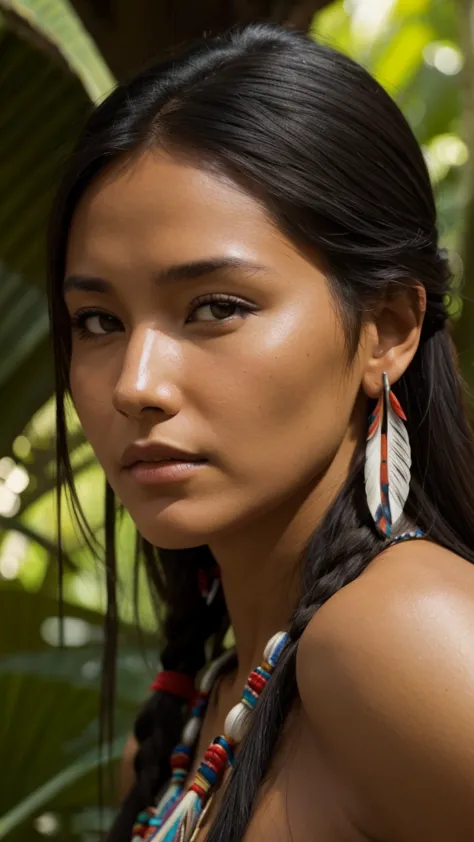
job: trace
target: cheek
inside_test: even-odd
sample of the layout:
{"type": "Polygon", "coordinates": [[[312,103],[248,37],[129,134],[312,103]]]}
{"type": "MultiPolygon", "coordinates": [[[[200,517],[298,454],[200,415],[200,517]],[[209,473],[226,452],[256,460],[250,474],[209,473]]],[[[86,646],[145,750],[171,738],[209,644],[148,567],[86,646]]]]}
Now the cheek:
{"type": "Polygon", "coordinates": [[[228,387],[229,400],[227,410],[232,419],[227,435],[232,436],[233,445],[226,448],[235,467],[235,480],[243,479],[254,488],[287,488],[293,482],[305,481],[326,467],[332,459],[347,431],[358,386],[353,371],[349,381],[346,349],[343,331],[330,306],[324,308],[325,318],[311,320],[300,312],[279,321],[262,340],[262,332],[258,333],[254,349],[250,340],[248,347],[249,360],[233,376],[228,387]]]}

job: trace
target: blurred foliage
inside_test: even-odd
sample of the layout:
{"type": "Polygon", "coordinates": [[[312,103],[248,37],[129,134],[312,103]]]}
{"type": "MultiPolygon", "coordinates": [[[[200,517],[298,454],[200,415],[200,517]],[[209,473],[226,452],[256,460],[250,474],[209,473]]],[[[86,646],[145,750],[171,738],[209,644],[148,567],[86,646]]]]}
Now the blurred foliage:
{"type": "MultiPolygon", "coordinates": [[[[10,584],[0,589],[0,613],[2,634],[0,640],[0,743],[8,774],[3,777],[0,799],[0,839],[33,840],[57,833],[62,840],[76,838],[74,828],[80,826],[83,809],[87,806],[90,825],[97,830],[99,817],[97,811],[97,770],[100,758],[98,747],[99,724],[98,719],[102,644],[103,638],[102,615],[77,606],[65,605],[64,630],[66,648],[60,649],[56,598],[40,593],[28,593],[10,584]]],[[[121,632],[118,662],[116,737],[110,752],[112,758],[119,757],[138,706],[146,695],[148,679],[152,673],[144,669],[144,658],[156,669],[156,640],[152,649],[138,638],[135,630],[124,626],[121,632]]]]}
{"type": "Polygon", "coordinates": [[[65,0],[31,0],[27,2],[0,0],[0,100],[2,104],[0,120],[0,305],[3,316],[0,325],[0,405],[10,407],[0,426],[0,453],[8,453],[13,440],[52,393],[53,388],[45,291],[45,264],[46,222],[58,175],[91,106],[91,95],[96,101],[114,86],[113,77],[65,0]]]}
{"type": "MultiPolygon", "coordinates": [[[[0,747],[10,772],[0,791],[0,840],[59,838],[65,842],[95,842],[98,838],[97,791],[99,682],[104,596],[103,567],[86,547],[70,513],[63,507],[64,577],[66,649],[59,649],[56,623],[58,586],[54,484],[54,411],[45,290],[45,221],[58,174],[88,111],[114,84],[109,70],[67,0],[0,0],[0,99],[2,103],[0,143],[0,404],[4,409],[0,431],[0,747]]],[[[339,0],[328,5],[313,18],[312,33],[364,64],[399,102],[422,144],[436,193],[442,242],[450,250],[458,284],[462,269],[461,238],[466,208],[473,198],[468,148],[464,141],[465,109],[461,83],[470,39],[460,40],[460,12],[455,0],[339,0]]],[[[120,641],[116,755],[155,668],[159,643],[154,612],[144,577],[137,582],[145,660],[132,625],[134,618],[133,527],[124,515],[118,532],[119,604],[124,623],[120,641]]],[[[74,413],[69,409],[70,450],[81,501],[99,543],[103,541],[104,480],[74,413]]],[[[457,315],[462,307],[457,293],[451,306],[457,315]]],[[[474,351],[464,367],[474,364],[474,351]]]]}

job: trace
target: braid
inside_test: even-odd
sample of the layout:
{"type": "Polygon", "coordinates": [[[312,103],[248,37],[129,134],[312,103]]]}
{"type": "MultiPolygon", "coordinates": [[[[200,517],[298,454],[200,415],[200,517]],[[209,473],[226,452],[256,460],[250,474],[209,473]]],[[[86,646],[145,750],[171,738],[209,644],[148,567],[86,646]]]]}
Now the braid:
{"type": "Polygon", "coordinates": [[[304,552],[305,562],[303,567],[302,588],[303,596],[293,616],[290,634],[293,639],[298,640],[315,612],[335,593],[358,577],[368,564],[383,548],[389,542],[374,531],[367,505],[364,487],[364,448],[355,455],[351,473],[345,485],[327,514],[321,526],[313,533],[304,552]]]}
{"type": "MultiPolygon", "coordinates": [[[[198,568],[211,570],[215,562],[208,548],[204,547],[176,551],[160,550],[158,565],[154,549],[145,543],[144,553],[148,574],[157,595],[161,597],[169,608],[164,627],[166,645],[161,656],[163,669],[178,671],[194,677],[206,663],[205,644],[209,638],[216,637],[214,650],[221,644],[223,628],[229,624],[225,602],[220,592],[209,606],[201,596],[198,585],[198,568]]],[[[179,740],[187,708],[181,699],[163,691],[156,691],[144,704],[137,717],[134,730],[139,746],[135,759],[135,785],[126,797],[107,837],[107,842],[129,842],[133,826],[140,811],[151,804],[163,785],[168,781],[171,771],[169,761],[172,750],[179,740]]]]}
{"type": "Polygon", "coordinates": [[[333,595],[360,575],[370,562],[388,542],[374,534],[371,527],[363,489],[363,454],[359,453],[355,460],[351,474],[319,528],[314,532],[303,553],[304,558],[302,597],[294,612],[290,629],[290,642],[282,654],[253,714],[249,732],[243,743],[219,812],[207,838],[207,842],[241,842],[250,819],[256,794],[268,769],[273,752],[280,736],[283,724],[297,695],[296,670],[296,657],[298,641],[315,612],[333,595]]]}

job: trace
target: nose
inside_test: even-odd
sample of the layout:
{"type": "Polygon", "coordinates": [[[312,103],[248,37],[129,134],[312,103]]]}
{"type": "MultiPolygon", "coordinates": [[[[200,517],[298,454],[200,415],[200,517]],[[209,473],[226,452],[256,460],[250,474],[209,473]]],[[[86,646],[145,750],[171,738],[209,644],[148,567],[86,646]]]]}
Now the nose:
{"type": "Polygon", "coordinates": [[[159,332],[149,328],[142,330],[136,330],[130,338],[124,358],[122,368],[113,393],[113,403],[116,410],[127,417],[138,417],[146,410],[163,411],[170,415],[175,415],[179,408],[179,396],[177,388],[165,376],[165,369],[169,372],[169,364],[176,361],[176,350],[171,349],[169,342],[165,337],[160,337],[159,332]]]}

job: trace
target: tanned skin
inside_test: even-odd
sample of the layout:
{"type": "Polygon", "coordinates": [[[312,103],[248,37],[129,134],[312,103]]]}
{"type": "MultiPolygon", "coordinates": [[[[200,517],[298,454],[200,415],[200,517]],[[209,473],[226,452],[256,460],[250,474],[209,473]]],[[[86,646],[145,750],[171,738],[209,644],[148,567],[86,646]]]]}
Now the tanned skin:
{"type": "MultiPolygon", "coordinates": [[[[248,673],[261,660],[265,643],[276,631],[285,629],[299,593],[297,562],[303,548],[345,480],[354,450],[367,430],[367,398],[379,396],[384,370],[394,384],[408,367],[418,347],[425,306],[421,284],[379,303],[361,328],[357,352],[351,360],[334,292],[314,257],[300,252],[271,222],[261,205],[233,182],[170,153],[148,151],[110,168],[85,193],[73,217],[67,254],[66,301],[73,321],[84,308],[95,311],[73,335],[71,387],[79,418],[110,483],[145,538],[160,548],[181,548],[208,544],[217,561],[237,645],[239,666],[218,685],[206,715],[197,752],[197,764],[209,742],[221,732],[227,711],[238,702],[248,673]],[[208,464],[181,482],[152,486],[140,484],[121,465],[122,452],[132,442],[159,440],[208,457],[208,464]],[[236,297],[245,309],[201,300],[210,294],[236,297]]],[[[474,572],[470,563],[425,540],[394,546],[375,559],[358,579],[331,598],[313,618],[300,641],[297,664],[299,698],[291,712],[257,802],[244,842],[468,842],[474,838],[474,572]]],[[[123,795],[133,781],[132,761],[137,746],[131,738],[125,754],[121,786],[123,795]]],[[[197,838],[203,842],[225,788],[225,781],[197,838]]]]}

